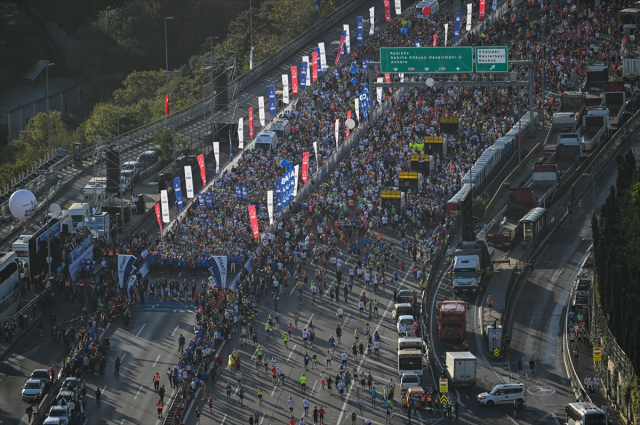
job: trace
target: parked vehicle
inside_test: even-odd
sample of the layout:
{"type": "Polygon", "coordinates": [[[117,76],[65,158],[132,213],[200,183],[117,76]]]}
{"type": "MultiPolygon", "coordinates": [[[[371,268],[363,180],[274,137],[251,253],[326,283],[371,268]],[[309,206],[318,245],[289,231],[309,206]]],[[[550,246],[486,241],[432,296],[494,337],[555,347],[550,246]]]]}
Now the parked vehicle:
{"type": "Polygon", "coordinates": [[[160,158],[160,153],[154,150],[149,150],[151,151],[146,151],[140,154],[137,160],[142,170],[144,170],[155,164],[160,158]]]}
{"type": "Polygon", "coordinates": [[[497,385],[489,392],[482,393],[477,396],[477,400],[482,404],[490,407],[496,404],[508,404],[513,405],[516,399],[520,405],[526,402],[526,393],[524,384],[518,383],[502,384],[497,385]]]}
{"type": "Polygon", "coordinates": [[[415,331],[414,324],[415,323],[413,315],[404,315],[400,316],[399,315],[396,325],[398,333],[402,336],[408,335],[408,336],[415,335],[415,331]],[[401,330],[402,325],[405,329],[404,335],[402,335],[401,330]]]}
{"type": "Polygon", "coordinates": [[[486,242],[482,241],[465,241],[457,243],[454,255],[453,284],[455,295],[467,295],[477,293],[486,284],[485,280],[486,272],[490,270],[492,266],[490,256],[486,242]],[[456,268],[456,264],[458,257],[460,260],[456,268]]]}
{"type": "Polygon", "coordinates": [[[470,352],[462,351],[464,352],[446,352],[446,373],[450,387],[470,387],[475,385],[476,381],[476,357],[470,352]]]}
{"type": "Polygon", "coordinates": [[[411,315],[415,312],[411,304],[407,303],[396,303],[392,312],[392,320],[397,321],[397,318],[403,315],[411,315]]]}
{"type": "Polygon", "coordinates": [[[403,373],[400,380],[400,388],[401,392],[405,391],[412,387],[420,387],[420,376],[415,373],[403,373]]]}
{"type": "Polygon", "coordinates": [[[462,301],[452,300],[448,301],[444,301],[439,304],[439,336],[440,340],[461,340],[466,338],[466,321],[467,303],[462,301]]]}
{"type": "Polygon", "coordinates": [[[45,392],[45,383],[38,379],[28,379],[24,385],[22,391],[22,399],[28,402],[32,402],[41,400],[44,396],[45,392]]]}

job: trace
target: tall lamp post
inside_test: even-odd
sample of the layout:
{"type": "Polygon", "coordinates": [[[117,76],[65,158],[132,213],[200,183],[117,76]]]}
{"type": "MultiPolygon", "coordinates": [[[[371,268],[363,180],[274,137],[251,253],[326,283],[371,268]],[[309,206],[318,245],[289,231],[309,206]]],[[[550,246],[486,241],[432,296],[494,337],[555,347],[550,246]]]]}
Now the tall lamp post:
{"type": "MultiPolygon", "coordinates": [[[[173,20],[173,17],[166,17],[165,20],[165,48],[166,66],[166,70],[164,71],[168,72],[168,51],[167,30],[167,20],[173,20]]],[[[169,78],[167,74],[167,94],[169,94],[169,78]]]]}
{"type": "Polygon", "coordinates": [[[593,207],[592,214],[595,215],[596,208],[595,197],[595,175],[594,168],[596,167],[592,167],[592,169],[591,173],[583,173],[583,176],[590,177],[591,177],[592,181],[592,205],[593,207]]]}
{"type": "MultiPolygon", "coordinates": [[[[120,189],[121,207],[121,225],[122,233],[124,232],[125,222],[124,214],[123,201],[123,191],[122,182],[121,185],[120,189]]],[[[120,119],[129,118],[125,115],[122,115],[117,118],[117,124],[118,138],[119,140],[120,132],[120,119]]]]}
{"type": "Polygon", "coordinates": [[[45,69],[46,77],[46,107],[47,111],[48,129],[48,148],[50,154],[52,150],[51,138],[50,129],[49,96],[48,72],[48,70],[49,66],[55,66],[55,63],[50,62],[46,65],[45,69]]]}
{"type": "Polygon", "coordinates": [[[250,59],[251,57],[250,64],[250,69],[254,68],[253,67],[253,44],[252,23],[252,2],[253,1],[249,0],[250,5],[249,9],[250,15],[249,14],[250,22],[250,59]]]}

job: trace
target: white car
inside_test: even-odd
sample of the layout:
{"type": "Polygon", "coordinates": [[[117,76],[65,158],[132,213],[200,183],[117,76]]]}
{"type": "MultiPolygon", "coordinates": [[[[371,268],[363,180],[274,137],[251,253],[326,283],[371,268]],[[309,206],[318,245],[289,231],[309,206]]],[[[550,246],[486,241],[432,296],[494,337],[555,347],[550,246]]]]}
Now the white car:
{"type": "Polygon", "coordinates": [[[410,388],[420,387],[420,377],[415,373],[403,373],[400,382],[400,387],[401,391],[405,391],[410,388]]]}
{"type": "Polygon", "coordinates": [[[477,396],[478,401],[482,404],[487,406],[491,406],[495,404],[509,404],[513,405],[514,400],[518,400],[519,404],[522,404],[526,402],[525,384],[498,384],[489,392],[482,393],[477,396]]]}
{"type": "Polygon", "coordinates": [[[58,417],[47,417],[43,423],[43,425],[67,425],[68,423],[64,418],[58,417]]]}
{"type": "Polygon", "coordinates": [[[45,383],[38,379],[29,379],[24,385],[22,391],[22,400],[29,402],[38,401],[42,399],[45,393],[45,383]]]}
{"type": "Polygon", "coordinates": [[[403,333],[401,328],[404,327],[405,335],[411,336],[415,334],[414,323],[414,319],[412,315],[402,315],[398,317],[397,324],[397,329],[399,334],[403,333]]]}
{"type": "Polygon", "coordinates": [[[69,417],[69,411],[67,406],[53,406],[47,415],[47,418],[57,418],[61,421],[65,421],[68,423],[70,418],[69,417]]]}

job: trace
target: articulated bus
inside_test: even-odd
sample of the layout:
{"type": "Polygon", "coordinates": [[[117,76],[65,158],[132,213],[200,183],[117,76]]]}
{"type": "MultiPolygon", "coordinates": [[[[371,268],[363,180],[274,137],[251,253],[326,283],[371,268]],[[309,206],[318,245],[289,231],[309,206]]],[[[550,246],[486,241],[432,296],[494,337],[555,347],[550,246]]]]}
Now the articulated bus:
{"type": "Polygon", "coordinates": [[[569,403],[566,408],[566,421],[567,425],[608,425],[607,415],[599,408],[594,403],[582,402],[580,403],[569,403]]]}

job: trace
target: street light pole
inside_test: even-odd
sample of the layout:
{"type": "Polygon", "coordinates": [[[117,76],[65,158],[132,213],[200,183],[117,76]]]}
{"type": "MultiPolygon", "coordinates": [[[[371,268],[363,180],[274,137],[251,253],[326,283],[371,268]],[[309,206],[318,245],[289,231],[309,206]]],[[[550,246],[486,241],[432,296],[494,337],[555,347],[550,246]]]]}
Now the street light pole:
{"type": "Polygon", "coordinates": [[[50,154],[52,150],[50,128],[49,95],[48,72],[48,68],[55,65],[55,63],[50,62],[46,65],[45,69],[46,73],[46,108],[47,112],[48,128],[48,148],[50,154]]]}
{"type": "MultiPolygon", "coordinates": [[[[250,14],[250,50],[251,48],[250,53],[251,57],[253,57],[253,45],[252,26],[252,2],[253,1],[249,0],[250,6],[249,10],[250,14]]],[[[253,65],[252,60],[250,65],[253,65]]],[[[253,66],[249,67],[252,68],[252,67],[253,66]]]]}
{"type": "MultiPolygon", "coordinates": [[[[166,70],[168,73],[168,50],[167,31],[167,20],[173,20],[173,17],[166,17],[165,20],[165,48],[166,66],[166,70]]],[[[169,94],[169,78],[167,75],[167,94],[169,94]]]]}
{"type": "MultiPolygon", "coordinates": [[[[123,192],[122,183],[120,188],[121,208],[121,223],[122,233],[124,232],[125,222],[124,214],[123,201],[123,192]]],[[[122,115],[117,118],[117,122],[118,140],[119,142],[120,132],[120,119],[123,119],[128,117],[126,115],[122,115]]],[[[120,158],[120,161],[122,161],[122,158],[120,158]]],[[[133,176],[132,179],[133,181],[133,176]]]]}

